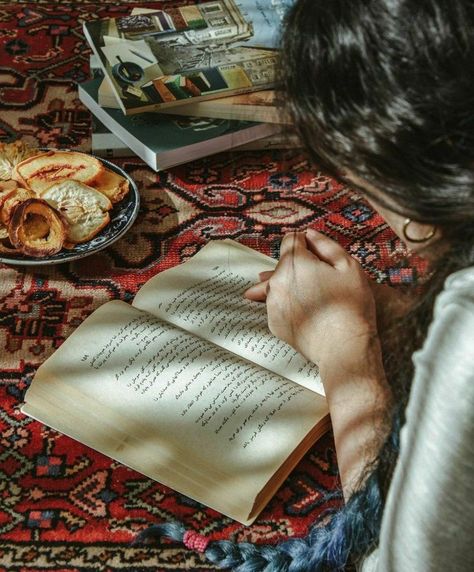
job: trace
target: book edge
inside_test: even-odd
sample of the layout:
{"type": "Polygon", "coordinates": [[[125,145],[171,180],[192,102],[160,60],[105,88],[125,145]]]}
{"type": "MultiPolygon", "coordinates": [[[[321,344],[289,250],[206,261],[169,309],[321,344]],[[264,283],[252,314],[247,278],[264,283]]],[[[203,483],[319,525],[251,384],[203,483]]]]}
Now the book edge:
{"type": "Polygon", "coordinates": [[[79,98],[83,103],[109,130],[116,135],[137,155],[156,171],[163,170],[204,157],[224,151],[228,151],[239,146],[274,134],[280,131],[280,127],[274,124],[262,123],[250,126],[239,131],[221,135],[203,142],[194,143],[158,154],[153,151],[129,132],[99,105],[89,93],[78,83],[78,90],[79,98]],[[238,144],[232,145],[225,144],[230,139],[238,135],[241,140],[238,144]],[[177,160],[176,154],[182,155],[185,149],[186,155],[177,160]]]}

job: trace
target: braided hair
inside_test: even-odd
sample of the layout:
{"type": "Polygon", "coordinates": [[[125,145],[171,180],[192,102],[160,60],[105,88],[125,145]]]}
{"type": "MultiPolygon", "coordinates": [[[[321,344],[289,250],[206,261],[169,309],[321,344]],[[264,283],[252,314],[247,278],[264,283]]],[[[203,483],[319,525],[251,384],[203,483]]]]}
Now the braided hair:
{"type": "Polygon", "coordinates": [[[421,294],[404,319],[390,326],[382,340],[386,373],[394,394],[391,431],[358,490],[349,499],[343,508],[336,510],[327,524],[314,526],[306,537],[290,539],[275,546],[265,546],[225,541],[189,543],[190,533],[179,523],[159,524],[144,531],[137,540],[145,543],[166,536],[199,549],[212,563],[241,572],[291,572],[341,570],[361,559],[378,544],[384,503],[398,455],[399,430],[403,423],[413,375],[412,353],[423,345],[432,316],[434,301],[449,273],[474,265],[474,1],[467,0],[297,0],[287,14],[282,40],[280,79],[282,101],[309,156],[315,163],[336,175],[346,169],[385,193],[390,200],[386,206],[417,221],[438,226],[448,247],[433,268],[421,294]]]}

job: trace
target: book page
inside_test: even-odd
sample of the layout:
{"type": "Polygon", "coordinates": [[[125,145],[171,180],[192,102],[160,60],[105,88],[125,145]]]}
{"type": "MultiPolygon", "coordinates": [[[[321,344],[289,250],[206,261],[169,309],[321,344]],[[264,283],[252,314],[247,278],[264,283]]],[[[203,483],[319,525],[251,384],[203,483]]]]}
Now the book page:
{"type": "Polygon", "coordinates": [[[117,460],[241,522],[247,522],[257,495],[303,441],[307,449],[328,411],[325,400],[300,386],[157,318],[118,300],[104,305],[87,318],[51,357],[40,367],[26,396],[25,413],[117,460]]]}
{"type": "Polygon", "coordinates": [[[211,242],[189,261],[155,276],[144,285],[136,295],[132,304],[230,351],[323,395],[324,391],[317,366],[307,360],[288,345],[271,334],[268,328],[265,304],[249,301],[243,297],[245,290],[257,282],[259,272],[274,269],[276,261],[258,252],[230,240],[211,242]]]}

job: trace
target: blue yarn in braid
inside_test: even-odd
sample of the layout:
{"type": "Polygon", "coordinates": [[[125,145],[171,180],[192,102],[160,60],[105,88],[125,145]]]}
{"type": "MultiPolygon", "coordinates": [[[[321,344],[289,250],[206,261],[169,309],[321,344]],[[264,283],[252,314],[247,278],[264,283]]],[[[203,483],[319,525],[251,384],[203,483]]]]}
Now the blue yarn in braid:
{"type": "MultiPolygon", "coordinates": [[[[207,559],[222,568],[227,568],[239,572],[319,572],[344,570],[350,554],[364,555],[377,540],[380,528],[382,509],[381,497],[375,472],[367,480],[362,490],[353,494],[345,507],[334,512],[329,523],[324,526],[314,526],[306,537],[290,539],[275,546],[267,545],[257,545],[245,542],[211,541],[203,553],[207,559]]],[[[135,544],[156,542],[163,536],[182,543],[187,529],[179,522],[156,524],[140,533],[136,539],[135,544]]]]}
{"type": "MultiPolygon", "coordinates": [[[[219,541],[205,541],[205,547],[202,551],[207,559],[222,568],[231,569],[235,572],[332,572],[344,571],[350,560],[359,560],[369,553],[378,543],[382,518],[384,501],[379,478],[379,464],[367,477],[361,489],[353,493],[343,508],[334,510],[328,524],[323,526],[315,524],[305,538],[293,538],[276,545],[257,545],[245,542],[219,541]]],[[[179,521],[151,526],[140,533],[133,544],[148,544],[158,542],[162,536],[182,543],[188,530],[179,521]]],[[[399,439],[400,429],[404,415],[402,407],[398,407],[394,413],[391,432],[382,448],[397,455],[399,450],[399,439]]]]}

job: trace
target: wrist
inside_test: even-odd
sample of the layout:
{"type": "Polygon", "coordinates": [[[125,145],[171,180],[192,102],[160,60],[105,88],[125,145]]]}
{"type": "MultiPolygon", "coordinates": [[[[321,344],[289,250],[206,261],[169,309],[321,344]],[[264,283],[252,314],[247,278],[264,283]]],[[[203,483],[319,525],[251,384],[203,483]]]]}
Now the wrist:
{"type": "Polygon", "coordinates": [[[337,347],[326,353],[324,357],[320,362],[320,374],[329,404],[333,400],[349,399],[353,402],[355,398],[364,401],[367,405],[373,407],[375,402],[387,405],[390,398],[390,392],[383,366],[381,347],[379,338],[373,331],[366,334],[349,339],[341,346],[337,347]]]}
{"type": "Polygon", "coordinates": [[[389,429],[389,411],[392,397],[383,367],[379,340],[377,336],[373,335],[353,342],[351,351],[340,352],[339,359],[325,359],[321,364],[320,372],[327,399],[333,428],[342,488],[346,499],[359,487],[365,468],[373,462],[389,429]]]}

